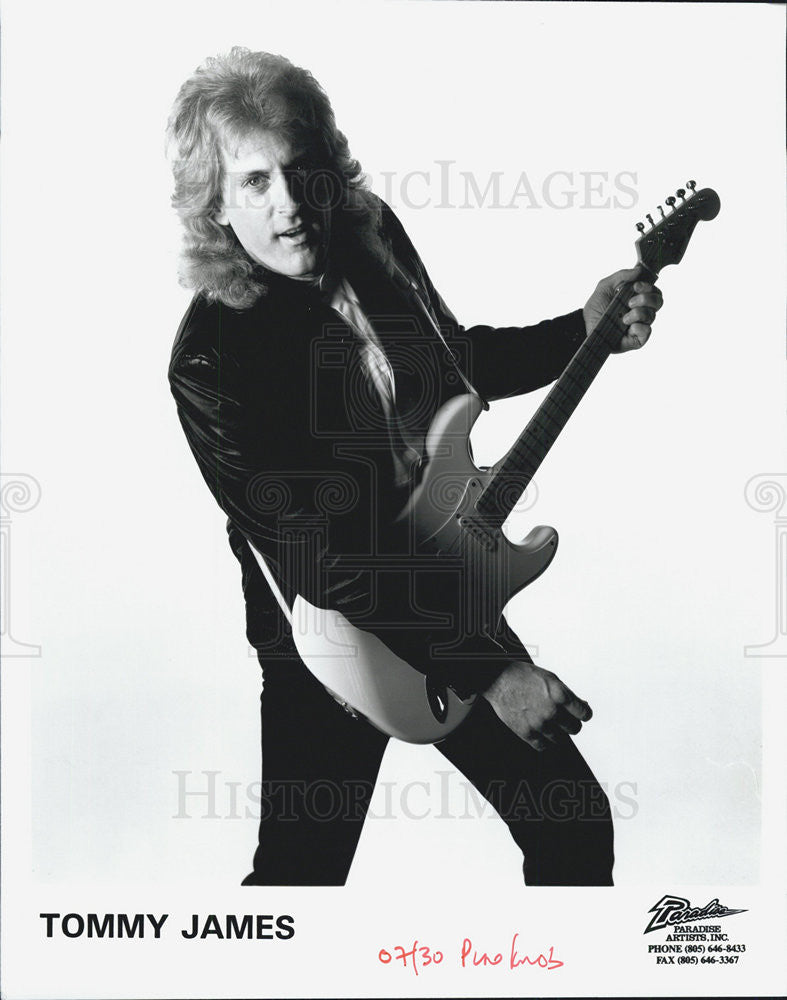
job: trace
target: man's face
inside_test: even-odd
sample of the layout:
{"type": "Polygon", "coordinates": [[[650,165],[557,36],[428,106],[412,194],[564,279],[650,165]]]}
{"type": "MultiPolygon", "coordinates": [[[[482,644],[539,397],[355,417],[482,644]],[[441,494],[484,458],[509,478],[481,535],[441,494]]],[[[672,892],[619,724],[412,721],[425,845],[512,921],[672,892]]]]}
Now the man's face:
{"type": "Polygon", "coordinates": [[[324,270],[330,231],[330,208],[314,205],[316,193],[308,183],[311,160],[308,147],[293,147],[287,139],[269,131],[260,130],[249,134],[234,151],[221,147],[225,173],[222,195],[222,208],[215,218],[222,225],[230,225],[244,249],[253,260],[271,270],[295,279],[315,278],[324,270]]]}

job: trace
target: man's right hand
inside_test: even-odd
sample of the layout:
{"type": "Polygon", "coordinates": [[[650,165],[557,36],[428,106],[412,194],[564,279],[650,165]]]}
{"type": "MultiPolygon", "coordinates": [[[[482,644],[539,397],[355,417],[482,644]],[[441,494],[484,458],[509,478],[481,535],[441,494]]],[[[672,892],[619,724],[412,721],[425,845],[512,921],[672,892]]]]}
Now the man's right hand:
{"type": "Polygon", "coordinates": [[[578,698],[554,673],[523,661],[513,661],[483,694],[501,720],[518,736],[536,750],[541,750],[563,738],[565,734],[577,734],[583,724],[592,718],[592,711],[588,703],[578,698]]]}

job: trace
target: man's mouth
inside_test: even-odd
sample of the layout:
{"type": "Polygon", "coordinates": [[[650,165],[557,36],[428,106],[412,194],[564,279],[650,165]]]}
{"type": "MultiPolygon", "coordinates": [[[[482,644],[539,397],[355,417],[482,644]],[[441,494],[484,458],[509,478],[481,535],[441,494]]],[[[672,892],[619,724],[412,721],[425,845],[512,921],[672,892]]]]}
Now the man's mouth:
{"type": "Polygon", "coordinates": [[[297,242],[305,238],[309,235],[309,231],[305,225],[300,224],[277,235],[281,238],[297,242]]]}

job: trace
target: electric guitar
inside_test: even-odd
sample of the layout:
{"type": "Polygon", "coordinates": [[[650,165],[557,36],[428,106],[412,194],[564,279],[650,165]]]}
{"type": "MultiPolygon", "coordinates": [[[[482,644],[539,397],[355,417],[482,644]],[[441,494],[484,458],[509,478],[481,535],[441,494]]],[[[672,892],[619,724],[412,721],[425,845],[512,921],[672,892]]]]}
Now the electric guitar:
{"type": "MultiPolygon", "coordinates": [[[[587,337],[509,452],[492,468],[480,469],[473,464],[469,444],[470,433],[484,405],[474,393],[454,396],[436,413],[425,442],[429,462],[402,515],[412,528],[414,544],[459,567],[465,582],[460,630],[435,652],[441,658],[473,655],[473,638],[493,638],[499,633],[503,608],[515,594],[543,573],[555,555],[559,536],[553,527],[537,526],[519,543],[512,543],[501,529],[568,420],[624,332],[619,322],[632,294],[633,282],[621,285],[597,327],[587,337]]],[[[386,734],[411,743],[434,743],[451,733],[472,710],[476,695],[463,701],[449,687],[409,665],[375,635],[351,625],[340,612],[316,607],[298,595],[290,612],[259,553],[252,550],[291,624],[295,646],[307,667],[348,711],[362,716],[386,734]]],[[[721,200],[713,189],[696,190],[694,181],[666,199],[657,222],[648,213],[649,228],[638,222],[639,237],[635,243],[640,277],[653,283],[665,266],[680,262],[698,221],[716,218],[721,200]]]]}

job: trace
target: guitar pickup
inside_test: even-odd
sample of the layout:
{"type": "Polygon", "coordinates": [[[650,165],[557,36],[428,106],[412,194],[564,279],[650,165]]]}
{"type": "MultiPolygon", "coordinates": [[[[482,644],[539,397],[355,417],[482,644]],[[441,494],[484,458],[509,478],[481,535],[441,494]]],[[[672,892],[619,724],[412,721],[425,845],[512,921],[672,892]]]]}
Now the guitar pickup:
{"type": "Polygon", "coordinates": [[[500,528],[491,526],[480,518],[469,515],[459,515],[458,520],[461,527],[466,532],[480,544],[489,551],[494,551],[497,547],[499,538],[501,534],[500,528]]]}

